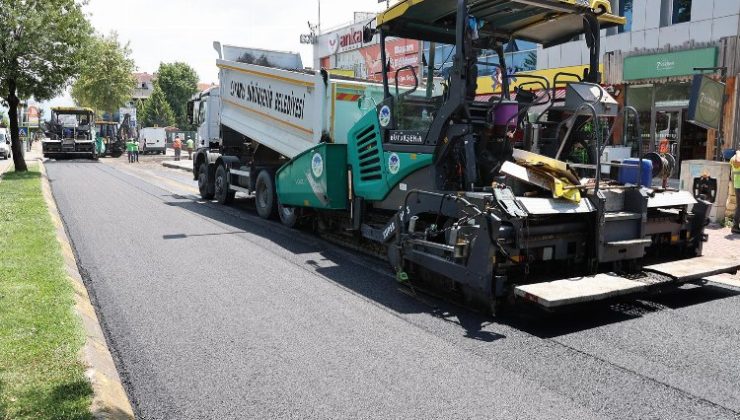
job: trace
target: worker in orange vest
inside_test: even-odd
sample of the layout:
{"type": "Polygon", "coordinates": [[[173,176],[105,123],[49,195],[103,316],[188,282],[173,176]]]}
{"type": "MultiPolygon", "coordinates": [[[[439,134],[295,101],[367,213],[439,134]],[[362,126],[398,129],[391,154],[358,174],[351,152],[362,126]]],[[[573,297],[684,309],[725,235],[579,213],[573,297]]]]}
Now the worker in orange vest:
{"type": "Polygon", "coordinates": [[[182,142],[179,137],[179,135],[176,135],[176,136],[173,143],[173,147],[175,154],[175,161],[179,161],[180,159],[181,152],[182,146],[182,142]]]}

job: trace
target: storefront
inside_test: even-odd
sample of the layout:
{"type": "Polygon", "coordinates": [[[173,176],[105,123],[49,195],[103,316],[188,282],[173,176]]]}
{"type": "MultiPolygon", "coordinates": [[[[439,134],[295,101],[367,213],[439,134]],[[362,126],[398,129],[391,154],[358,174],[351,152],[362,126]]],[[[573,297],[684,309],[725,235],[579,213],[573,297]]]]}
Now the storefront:
{"type": "MultiPolygon", "coordinates": [[[[365,19],[320,35],[317,41],[314,52],[320,67],[326,69],[335,74],[377,81],[382,80],[380,46],[378,36],[374,37],[370,42],[364,42],[362,34],[364,27],[373,19],[365,19]]],[[[410,66],[415,70],[401,70],[398,75],[400,85],[411,85],[415,84],[414,71],[419,78],[421,58],[421,41],[393,38],[388,38],[386,42],[386,56],[391,65],[391,69],[399,69],[410,66]]],[[[395,71],[389,74],[390,83],[395,84],[395,71]]]]}
{"type": "MultiPolygon", "coordinates": [[[[708,143],[714,139],[707,130],[689,122],[688,114],[692,77],[699,72],[695,68],[709,68],[717,66],[717,47],[707,47],[703,48],[646,55],[636,55],[625,57],[623,65],[623,79],[625,86],[625,104],[633,107],[638,111],[641,131],[641,142],[637,138],[637,130],[632,119],[627,122],[627,138],[635,154],[641,146],[643,154],[652,151],[669,151],[679,163],[686,160],[711,158],[712,147],[708,153],[708,143]]],[[[673,176],[678,177],[678,169],[673,176]]]]}

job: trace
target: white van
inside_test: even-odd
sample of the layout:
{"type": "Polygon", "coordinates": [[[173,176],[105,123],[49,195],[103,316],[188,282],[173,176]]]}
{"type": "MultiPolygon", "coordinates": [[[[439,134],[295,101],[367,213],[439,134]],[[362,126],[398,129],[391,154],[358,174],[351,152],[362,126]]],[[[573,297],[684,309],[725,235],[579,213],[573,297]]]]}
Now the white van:
{"type": "Polygon", "coordinates": [[[7,129],[5,128],[0,128],[0,157],[8,160],[11,156],[11,139],[7,129]]]}
{"type": "Polygon", "coordinates": [[[145,154],[151,153],[156,154],[166,154],[166,129],[157,127],[148,127],[140,129],[139,138],[139,152],[145,154]]]}

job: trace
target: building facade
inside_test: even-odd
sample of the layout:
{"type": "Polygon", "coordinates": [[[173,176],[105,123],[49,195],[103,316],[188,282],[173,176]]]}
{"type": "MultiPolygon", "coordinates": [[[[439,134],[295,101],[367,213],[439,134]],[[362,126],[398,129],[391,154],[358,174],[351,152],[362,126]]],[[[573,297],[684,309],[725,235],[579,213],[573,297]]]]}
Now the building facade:
{"type": "MultiPolygon", "coordinates": [[[[740,143],[740,95],[737,82],[740,71],[740,52],[738,38],[740,31],[740,0],[611,0],[612,10],[627,18],[627,24],[621,27],[602,30],[601,46],[604,69],[602,83],[611,86],[620,104],[634,106],[639,112],[643,150],[654,150],[661,140],[668,139],[672,153],[680,161],[695,159],[715,159],[725,150],[738,147],[740,143]],[[722,144],[718,145],[718,131],[705,129],[689,122],[689,102],[693,77],[700,72],[726,83],[722,144]]],[[[537,69],[584,65],[588,62],[588,52],[582,39],[548,48],[539,48],[537,52],[537,69]]],[[[637,131],[628,124],[626,129],[629,134],[637,131]]]]}
{"type": "MultiPolygon", "coordinates": [[[[377,35],[368,43],[363,41],[363,28],[374,21],[375,14],[357,12],[352,22],[330,29],[320,34],[314,47],[314,68],[323,68],[341,76],[358,78],[378,81],[382,80],[380,50],[379,40],[377,35]]],[[[386,42],[387,59],[391,62],[391,69],[400,69],[404,67],[411,66],[413,70],[405,69],[398,73],[399,85],[414,85],[413,72],[418,75],[421,61],[421,41],[393,38],[389,38],[386,42]]],[[[390,83],[395,83],[395,71],[390,78],[390,83]]]]}

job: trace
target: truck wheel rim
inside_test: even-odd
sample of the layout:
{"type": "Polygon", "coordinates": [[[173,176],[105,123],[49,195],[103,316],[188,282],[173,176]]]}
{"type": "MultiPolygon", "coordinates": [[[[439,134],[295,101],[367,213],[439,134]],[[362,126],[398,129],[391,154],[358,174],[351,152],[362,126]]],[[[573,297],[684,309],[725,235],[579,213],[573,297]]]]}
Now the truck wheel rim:
{"type": "Polygon", "coordinates": [[[223,181],[223,177],[222,176],[218,176],[215,183],[216,188],[216,192],[219,196],[223,195],[224,189],[223,181]]]}
{"type": "Polygon", "coordinates": [[[280,205],[279,208],[281,212],[286,219],[292,217],[294,213],[295,209],[291,207],[287,207],[280,205]]]}
{"type": "Polygon", "coordinates": [[[198,184],[201,189],[205,188],[206,183],[206,179],[205,172],[202,167],[201,168],[199,171],[198,184]]]}
{"type": "Polygon", "coordinates": [[[258,198],[259,204],[261,208],[266,208],[268,205],[267,193],[267,189],[265,184],[260,184],[258,191],[258,198]]]}

